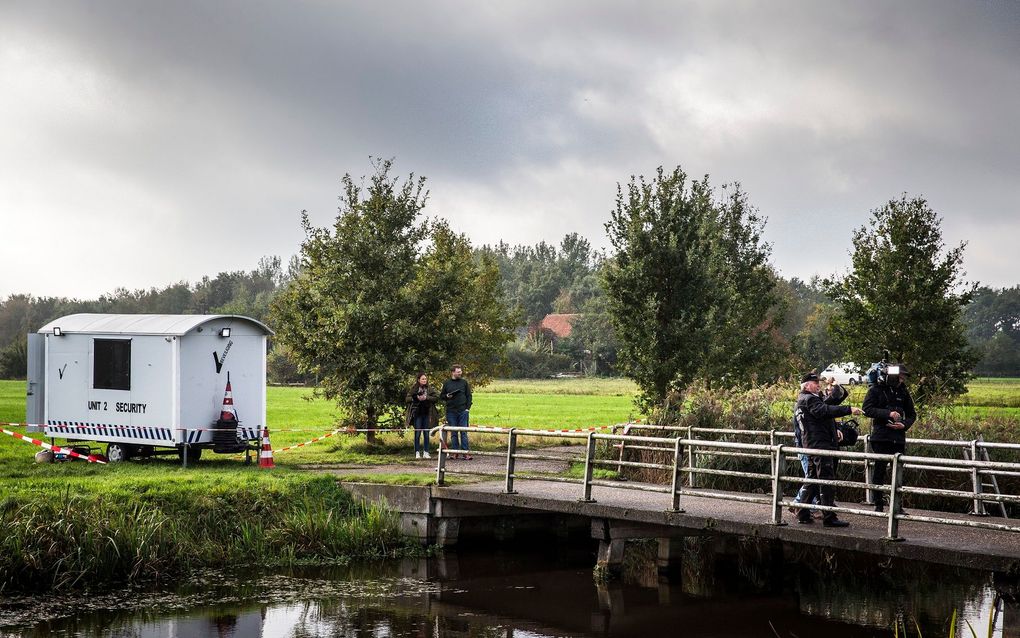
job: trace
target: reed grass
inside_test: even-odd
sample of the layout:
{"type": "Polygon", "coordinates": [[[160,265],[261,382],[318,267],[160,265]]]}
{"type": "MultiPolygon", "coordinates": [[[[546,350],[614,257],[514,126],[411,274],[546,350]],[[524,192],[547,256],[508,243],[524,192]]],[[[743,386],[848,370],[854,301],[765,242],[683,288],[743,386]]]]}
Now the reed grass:
{"type": "Polygon", "coordinates": [[[394,514],[355,501],[332,477],[310,476],[284,480],[249,480],[211,486],[207,491],[170,489],[163,493],[136,492],[137,498],[128,498],[102,490],[66,490],[49,498],[26,498],[26,493],[0,498],[0,591],[61,590],[165,582],[191,570],[242,565],[275,565],[310,559],[324,562],[403,555],[419,550],[400,534],[394,514]]]}

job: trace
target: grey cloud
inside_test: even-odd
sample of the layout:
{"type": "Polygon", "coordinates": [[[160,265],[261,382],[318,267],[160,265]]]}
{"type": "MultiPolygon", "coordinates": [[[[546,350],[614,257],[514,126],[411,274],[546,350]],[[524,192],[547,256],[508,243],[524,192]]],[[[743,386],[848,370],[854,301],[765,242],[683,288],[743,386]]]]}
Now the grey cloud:
{"type": "MultiPolygon", "coordinates": [[[[0,184],[0,202],[36,215],[65,216],[72,204],[104,225],[129,216],[138,236],[160,236],[160,245],[124,254],[130,259],[147,258],[146,267],[57,278],[38,262],[39,290],[89,296],[117,285],[155,285],[228,267],[248,267],[264,253],[290,254],[300,241],[296,212],[308,207],[317,223],[327,224],[335,212],[338,176],[368,172],[367,155],[397,156],[399,169],[430,176],[437,213],[448,215],[477,242],[554,240],[574,228],[601,244],[601,225],[611,207],[615,181],[680,163],[692,174],[710,173],[715,184],[739,180],[769,221],[776,262],[784,273],[804,277],[845,264],[850,233],[874,207],[904,191],[926,195],[945,216],[948,243],[971,239],[972,275],[997,286],[1016,283],[999,260],[977,257],[1002,247],[976,231],[983,219],[1001,235],[1020,233],[1017,211],[1020,135],[1013,123],[1020,108],[1020,10],[1014,2],[706,3],[533,2],[327,3],[9,3],[0,7],[0,65],[5,41],[20,43],[37,66],[67,67],[88,77],[40,78],[40,85],[85,82],[88,104],[43,104],[20,123],[23,136],[0,152],[0,168],[16,186],[0,184]],[[801,240],[805,229],[823,221],[827,233],[809,248],[801,240]],[[234,241],[230,255],[217,253],[227,226],[234,241]]],[[[0,295],[36,287],[36,281],[0,275],[0,295]]],[[[3,214],[5,224],[24,241],[35,231],[3,214]]],[[[66,250],[75,250],[73,238],[61,237],[66,250]]],[[[3,92],[15,101],[31,97],[3,92]]]]}

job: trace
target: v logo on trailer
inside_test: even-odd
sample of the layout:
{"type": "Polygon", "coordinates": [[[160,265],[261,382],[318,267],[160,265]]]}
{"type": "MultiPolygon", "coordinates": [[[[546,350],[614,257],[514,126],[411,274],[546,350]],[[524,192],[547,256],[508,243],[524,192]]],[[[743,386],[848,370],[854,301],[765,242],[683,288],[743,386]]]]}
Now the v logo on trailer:
{"type": "Polygon", "coordinates": [[[224,350],[222,357],[221,358],[215,350],[213,353],[214,359],[217,375],[221,372],[222,367],[232,346],[233,342],[231,339],[227,344],[224,350]]]}
{"type": "Polygon", "coordinates": [[[64,366],[58,369],[59,378],[62,379],[67,366],[65,362],[64,366]]]}

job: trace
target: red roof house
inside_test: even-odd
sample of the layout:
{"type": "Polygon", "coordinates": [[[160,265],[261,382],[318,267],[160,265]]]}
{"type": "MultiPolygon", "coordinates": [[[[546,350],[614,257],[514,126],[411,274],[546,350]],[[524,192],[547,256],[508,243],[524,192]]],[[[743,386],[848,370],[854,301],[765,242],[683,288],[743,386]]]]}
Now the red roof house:
{"type": "Polygon", "coordinates": [[[544,316],[539,325],[539,329],[550,334],[557,339],[569,337],[573,329],[572,322],[581,315],[574,313],[567,314],[555,313],[544,316]]]}

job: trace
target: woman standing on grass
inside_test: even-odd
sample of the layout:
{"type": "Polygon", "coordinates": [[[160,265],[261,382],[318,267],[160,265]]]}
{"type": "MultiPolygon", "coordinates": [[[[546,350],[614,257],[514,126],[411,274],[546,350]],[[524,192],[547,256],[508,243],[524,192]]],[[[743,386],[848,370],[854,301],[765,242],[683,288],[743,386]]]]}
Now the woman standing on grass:
{"type": "Polygon", "coordinates": [[[428,384],[428,376],[424,373],[419,373],[414,384],[409,389],[405,398],[407,409],[405,420],[405,427],[414,427],[414,441],[415,459],[431,458],[429,451],[429,430],[438,425],[439,418],[436,403],[439,397],[438,390],[428,384]]]}

